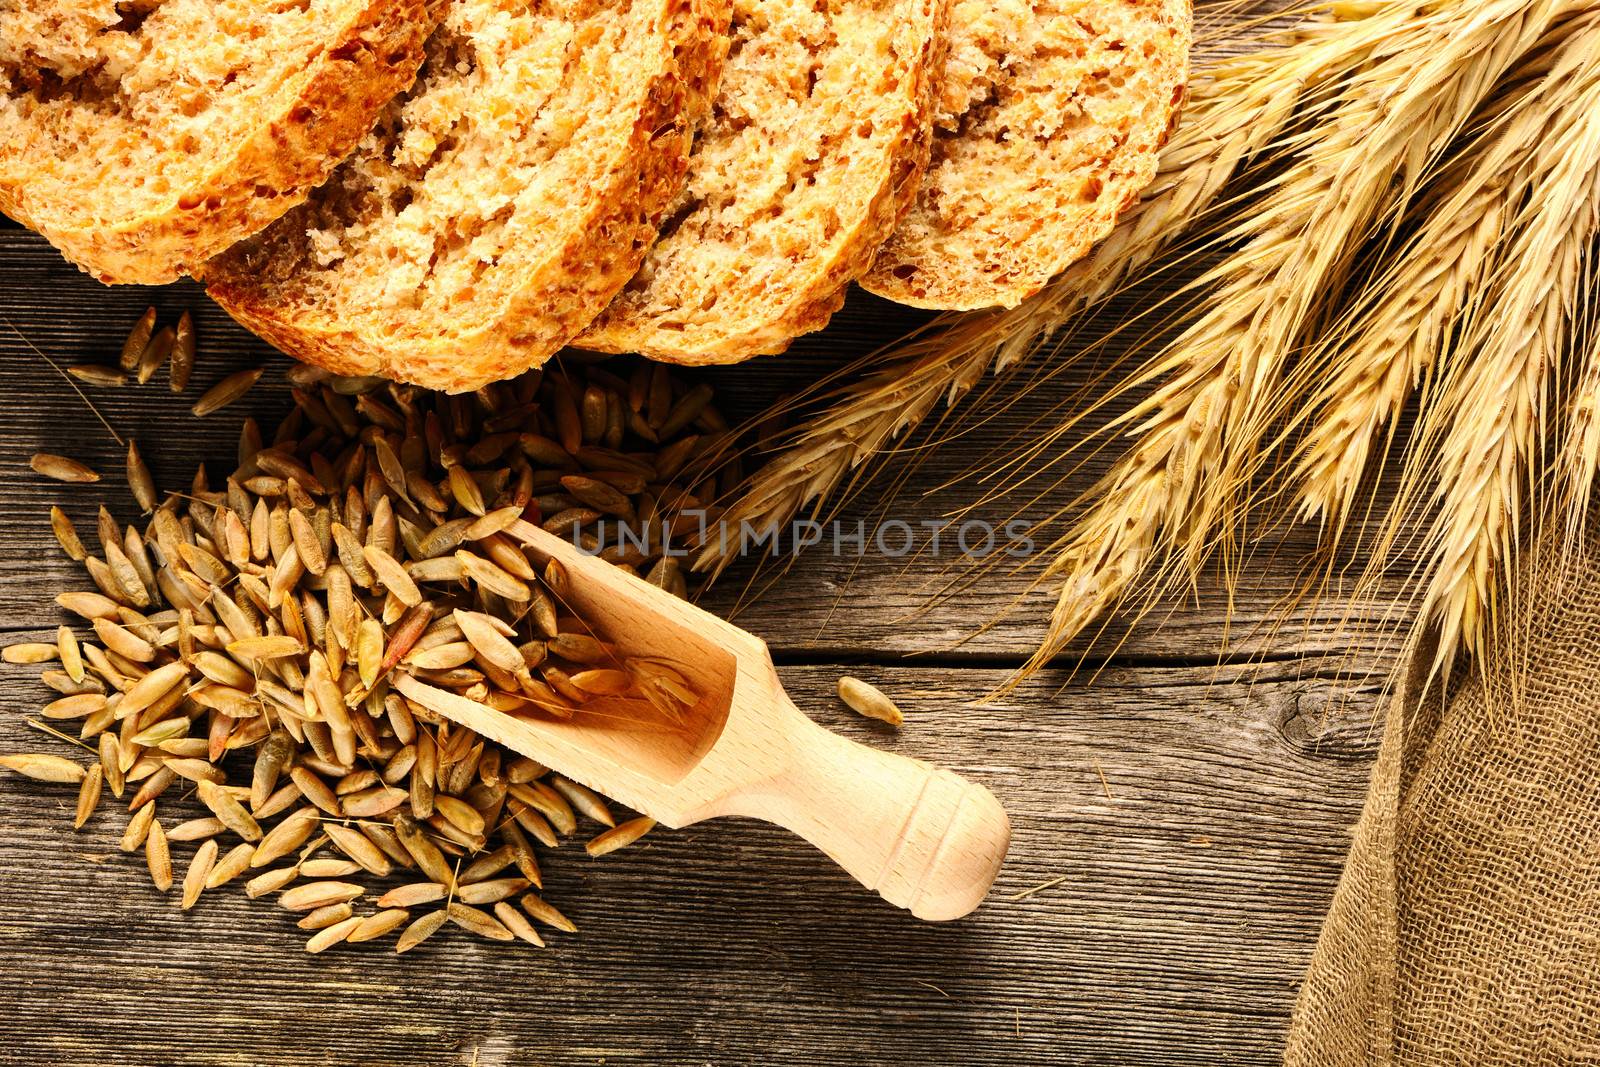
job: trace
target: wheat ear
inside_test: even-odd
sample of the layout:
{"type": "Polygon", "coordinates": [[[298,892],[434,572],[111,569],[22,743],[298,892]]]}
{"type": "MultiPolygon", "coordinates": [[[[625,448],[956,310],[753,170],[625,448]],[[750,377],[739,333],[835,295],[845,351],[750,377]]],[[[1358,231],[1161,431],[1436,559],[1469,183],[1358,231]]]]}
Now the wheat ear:
{"type": "Polygon", "coordinates": [[[1335,535],[1347,525],[1376,443],[1425,375],[1448,359],[1444,352],[1454,344],[1454,326],[1478,299],[1485,270],[1508,226],[1507,194],[1517,171],[1536,146],[1546,116],[1535,95],[1521,92],[1474,133],[1470,148],[1454,159],[1434,183],[1438,191],[1419,206],[1415,232],[1306,359],[1298,374],[1314,388],[1313,402],[1291,420],[1285,435],[1297,438],[1301,447],[1291,478],[1297,485],[1301,518],[1320,521],[1335,535]]]}
{"type": "Polygon", "coordinates": [[[1449,143],[1511,65],[1537,40],[1565,7],[1559,2],[1446,0],[1392,27],[1383,20],[1350,24],[1345,31],[1372,40],[1371,58],[1351,72],[1337,99],[1297,147],[1293,164],[1233,231],[1244,243],[1207,277],[1215,287],[1202,316],[1141,373],[1138,380],[1161,383],[1154,394],[1119,420],[1138,440],[1097,489],[1093,503],[1056,550],[1043,575],[1063,580],[1045,639],[1017,676],[1039,669],[1090,623],[1123,598],[1164,549],[1193,573],[1231,531],[1242,492],[1258,472],[1268,451],[1261,446],[1282,414],[1302,399],[1279,389],[1292,354],[1315,332],[1347,280],[1357,248],[1378,228],[1391,224],[1436,165],[1449,143]]]}
{"type": "Polygon", "coordinates": [[[1530,461],[1540,454],[1551,428],[1552,396],[1560,385],[1562,363],[1573,343],[1587,259],[1600,232],[1600,64],[1600,11],[1569,24],[1552,70],[1532,87],[1544,113],[1539,150],[1529,155],[1517,175],[1511,202],[1521,207],[1514,234],[1497,259],[1488,293],[1463,331],[1464,359],[1455,360],[1423,422],[1424,440],[1437,439],[1437,509],[1428,531],[1428,573],[1423,600],[1424,614],[1437,623],[1440,635],[1436,669],[1448,667],[1458,647],[1479,651],[1493,607],[1500,565],[1514,556],[1525,504],[1537,493],[1530,461]]]}

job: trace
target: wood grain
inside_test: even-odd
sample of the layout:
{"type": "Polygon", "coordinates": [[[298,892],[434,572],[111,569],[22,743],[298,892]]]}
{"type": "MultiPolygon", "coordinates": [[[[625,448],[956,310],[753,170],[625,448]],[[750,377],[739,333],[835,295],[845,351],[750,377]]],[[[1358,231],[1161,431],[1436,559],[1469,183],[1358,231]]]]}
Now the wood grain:
{"type": "MultiPolygon", "coordinates": [[[[101,502],[122,513],[132,505],[122,475],[122,449],[40,354],[62,364],[114,361],[126,332],[151,303],[169,320],[187,308],[195,315],[200,352],[188,394],[173,397],[160,378],[146,387],[82,388],[118,434],[137,439],[161,487],[186,487],[199,460],[218,473],[231,470],[238,428],[248,413],[269,429],[290,405],[282,375],[289,361],[237,326],[190,282],[158,289],[102,287],[63,261],[43,240],[20,230],[0,230],[0,394],[23,399],[5,412],[0,460],[12,520],[0,530],[0,618],[6,626],[41,626],[54,620],[54,608],[36,597],[36,588],[79,579],[51,540],[46,508],[58,500],[83,524],[101,502]],[[234,371],[261,365],[268,371],[247,402],[198,421],[188,411],[200,392],[234,371]],[[37,450],[58,451],[88,463],[107,476],[98,485],[63,487],[28,472],[26,459],[37,450]]],[[[1018,426],[1046,417],[1121,353],[1114,345],[1106,354],[1029,389],[996,420],[889,469],[880,485],[908,476],[910,484],[891,495],[869,492],[846,504],[835,516],[844,533],[883,528],[883,551],[870,531],[864,555],[845,539],[836,555],[830,540],[796,558],[751,558],[710,591],[705,604],[769,640],[779,658],[825,659],[939,654],[942,661],[1017,662],[1042,633],[1055,593],[1034,586],[1034,574],[1004,558],[989,567],[962,554],[952,528],[932,552],[933,529],[981,491],[940,487],[993,461],[1018,426]],[[906,536],[900,524],[917,538],[914,555],[896,555],[906,536]]],[[[1311,655],[1333,647],[1372,663],[1387,647],[1379,621],[1394,613],[1395,582],[1379,589],[1390,597],[1360,602],[1334,595],[1313,606],[1292,604],[1321,563],[1314,529],[1296,526],[1253,543],[1231,610],[1221,580],[1199,590],[1193,602],[1163,601],[1151,613],[1161,624],[1128,630],[1128,620],[1113,620],[1097,646],[1141,662],[1211,661],[1221,652],[1225,623],[1232,657],[1311,655]]],[[[686,373],[713,385],[730,418],[745,419],[910,328],[921,315],[857,293],[827,331],[801,340],[787,357],[686,373]]],[[[1103,471],[1110,457],[1095,457],[1026,512],[1035,518],[1068,503],[1103,471]]],[[[999,498],[969,518],[1000,530],[1018,512],[1018,501],[999,498]]],[[[1062,661],[1074,661],[1091,646],[1080,640],[1062,661]]],[[[1109,330],[1120,311],[1112,308],[1097,326],[1109,330]]]]}
{"type": "MultiPolygon", "coordinates": [[[[1197,604],[1162,605],[1162,626],[1137,629],[1098,670],[1051,672],[985,710],[961,706],[1000,684],[1037,636],[1049,595],[1039,592],[976,641],[955,645],[1026,591],[1026,577],[998,573],[930,607],[931,562],[810,555],[760,577],[774,582],[745,606],[749,569],[713,590],[706,602],[769,640],[801,707],[858,735],[943,763],[996,790],[1017,830],[995,898],[970,919],[947,927],[924,926],[881,903],[780,830],[737,822],[711,823],[592,864],[581,854],[551,861],[551,894],[585,929],[542,953],[516,954],[454,936],[399,960],[383,949],[306,958],[298,931],[272,906],[222,892],[185,917],[150,889],[140,863],[114,851],[120,825],[105,815],[82,837],[69,831],[72,797],[7,778],[0,785],[11,821],[0,843],[0,931],[6,959],[0,1005],[14,1019],[3,1062],[88,1064],[793,1063],[1275,1063],[1297,983],[1335,880],[1373,752],[1371,669],[1382,665],[1373,631],[1346,621],[1389,609],[1335,601],[1279,625],[1282,595],[1298,585],[1312,539],[1300,533],[1263,543],[1233,606],[1237,657],[1266,660],[1259,673],[1219,659],[1226,603],[1220,586],[1201,589],[1197,604]],[[913,722],[900,741],[840,711],[830,689],[845,669],[882,683],[913,722]],[[1061,876],[1067,881],[1020,902],[1007,897],[1061,876]]],[[[201,458],[226,469],[246,410],[269,424],[286,406],[282,359],[232,325],[192,286],[104,290],[73,270],[35,237],[0,230],[0,388],[15,401],[0,414],[0,484],[10,521],[0,526],[0,629],[52,629],[60,619],[48,595],[85,581],[49,538],[47,505],[63,500],[88,533],[99,501],[130,516],[119,447],[33,349],[64,363],[111,359],[145,304],[195,311],[202,348],[189,396],[173,397],[163,385],[92,390],[95,405],[121,434],[137,438],[161,486],[183,486],[201,458]],[[197,422],[187,411],[198,391],[242,366],[269,367],[250,402],[197,422]],[[25,466],[39,448],[75,455],[107,474],[96,486],[47,484],[25,466]]],[[[705,373],[734,415],[749,414],[905,328],[909,317],[854,299],[835,326],[788,358],[705,373]]],[[[1006,440],[999,423],[933,451],[895,499],[895,517],[914,523],[940,517],[949,497],[926,490],[979,464],[1006,440]]],[[[40,747],[20,718],[42,695],[19,667],[0,677],[10,712],[0,723],[0,749],[40,747]]],[[[1024,397],[1043,413],[1086,381],[1077,368],[1024,397]]],[[[868,494],[843,514],[868,519],[886,505],[868,494]]],[[[1088,486],[1089,470],[1063,484],[1064,495],[1088,486]]]]}
{"type": "MultiPolygon", "coordinates": [[[[83,833],[70,830],[73,792],[0,773],[8,829],[0,837],[0,1064],[136,1065],[769,1064],[1276,1064],[1293,998],[1342,861],[1376,747],[1375,708],[1401,581],[1387,581],[1360,603],[1338,588],[1317,607],[1294,602],[1319,564],[1314,530],[1260,531],[1231,599],[1221,579],[1152,609],[1153,626],[1114,620],[1092,651],[1085,641],[1018,691],[978,708],[970,701],[1002,684],[1040,634],[1053,595],[1011,569],[974,572],[958,553],[903,559],[812,550],[791,565],[737,568],[704,602],[768,640],[796,704],[830,728],[889,750],[938,761],[992,788],[1011,813],[1015,843],[991,901],[959,924],[924,925],[875,898],[781,829],[734,819],[653,835],[598,862],[571,846],[545,858],[549,894],[582,928],[539,951],[476,942],[454,928],[405,958],[378,944],[308,958],[289,914],[230,886],[186,914],[151,888],[140,859],[115,850],[123,819],[109,799],[83,833]],[[908,715],[900,735],[839,706],[832,686],[845,670],[884,687],[908,715]]],[[[201,353],[187,397],[165,388],[84,389],[118,433],[137,438],[161,486],[184,486],[198,460],[226,470],[246,412],[268,425],[287,407],[282,358],[236,327],[194,286],[104,289],[64,262],[41,240],[0,219],[0,500],[0,628],[11,641],[41,636],[61,621],[49,595],[85,581],[51,541],[45,509],[60,500],[89,532],[99,502],[129,515],[120,448],[36,350],[65,363],[113,360],[128,328],[147,305],[196,314],[201,353]],[[248,365],[269,370],[248,403],[197,422],[187,408],[206,386],[248,365]],[[87,460],[108,476],[97,486],[63,487],[33,476],[26,459],[41,448],[87,460]]],[[[978,495],[973,487],[1026,436],[1092,391],[1096,378],[1134,355],[1132,334],[1114,332],[1130,305],[1118,302],[1081,324],[1068,351],[1013,380],[939,449],[913,437],[874,485],[838,512],[846,528],[891,517],[922,531],[978,495]]],[[[780,358],[699,372],[732,417],[751,416],[923,321],[925,316],[855,293],[831,327],[780,358]]],[[[47,696],[29,668],[0,666],[0,751],[65,751],[23,721],[47,696]]],[[[1038,518],[1070,503],[1111,460],[1092,454],[1039,495],[992,500],[972,514],[999,526],[1019,511],[1038,518]]],[[[167,824],[201,813],[191,798],[162,811],[167,824]]]]}
{"type": "MultiPolygon", "coordinates": [[[[787,668],[781,675],[798,703],[831,729],[892,751],[938,759],[993,789],[1012,813],[1015,845],[990,902],[962,923],[924,925],[877,899],[793,837],[767,825],[733,819],[649,836],[639,845],[596,862],[575,846],[545,855],[547,893],[581,928],[541,951],[476,942],[454,928],[405,958],[378,944],[306,957],[289,913],[230,888],[208,893],[190,914],[152,889],[138,859],[115,851],[124,818],[109,801],[82,834],[70,831],[72,789],[0,777],[8,828],[0,842],[0,923],[7,1063],[262,1065],[641,1063],[1211,1064],[1276,1061],[1289,1006],[1343,853],[1374,744],[1372,691],[1275,663],[1255,672],[1190,668],[1108,669],[1090,689],[1047,673],[1007,700],[982,709],[963,706],[970,690],[999,682],[999,672],[851,667],[898,699],[909,720],[900,734],[849,713],[830,695],[839,667],[787,668]]],[[[0,749],[37,748],[41,742],[20,720],[41,692],[27,667],[0,672],[0,749]]],[[[162,808],[167,822],[202,814],[193,799],[162,808]]],[[[177,845],[180,870],[192,846],[177,845]]]]}

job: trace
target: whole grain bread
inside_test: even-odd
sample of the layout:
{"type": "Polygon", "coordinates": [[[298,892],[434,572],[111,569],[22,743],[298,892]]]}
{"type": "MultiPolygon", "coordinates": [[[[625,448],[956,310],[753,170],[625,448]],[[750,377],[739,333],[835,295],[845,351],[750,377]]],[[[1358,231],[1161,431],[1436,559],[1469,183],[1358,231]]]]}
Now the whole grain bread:
{"type": "Polygon", "coordinates": [[[106,282],[162,283],[190,271],[299,203],[357,143],[385,103],[413,79],[433,20],[422,0],[12,0],[0,4],[0,210],[42,233],[75,262],[106,282]]]}
{"type": "Polygon", "coordinates": [[[343,374],[378,374],[452,392],[471,389],[540,364],[594,318],[637,267],[667,206],[682,188],[693,127],[708,110],[726,43],[727,5],[718,0],[450,0],[414,88],[394,102],[359,149],[305,205],[216,261],[205,272],[210,292],[236,319],[294,356],[343,374]]]}
{"type": "Polygon", "coordinates": [[[873,254],[911,204],[928,157],[933,102],[948,10],[947,0],[735,0],[731,32],[732,43],[719,94],[691,159],[689,182],[639,271],[575,345],[601,352],[635,352],[682,363],[718,363],[784,350],[793,336],[821,328],[843,301],[846,286],[870,266],[873,254]]]}
{"type": "Polygon", "coordinates": [[[941,90],[933,155],[917,203],[880,252],[861,285],[871,292],[912,306],[945,309],[1015,306],[1102,239],[1154,175],[1158,153],[1174,126],[1185,93],[1192,22],[1189,0],[956,0],[950,23],[951,43],[941,90]]]}

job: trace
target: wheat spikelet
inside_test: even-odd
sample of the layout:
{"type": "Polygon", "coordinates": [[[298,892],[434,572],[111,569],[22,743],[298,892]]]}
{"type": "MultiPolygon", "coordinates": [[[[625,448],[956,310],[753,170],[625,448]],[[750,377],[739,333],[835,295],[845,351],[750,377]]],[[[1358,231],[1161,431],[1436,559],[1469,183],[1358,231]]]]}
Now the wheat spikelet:
{"type": "MultiPolygon", "coordinates": [[[[1592,496],[1600,463],[1600,331],[1596,331],[1594,321],[1585,322],[1588,338],[1587,352],[1583,358],[1581,376],[1571,398],[1558,478],[1562,500],[1560,510],[1564,517],[1564,542],[1568,552],[1581,543],[1584,534],[1589,503],[1592,496]]],[[[1591,262],[1581,285],[1591,291],[1598,282],[1591,262]]]]}
{"type": "MultiPolygon", "coordinates": [[[[1080,309],[1105,299],[1191,229],[1239,173],[1276,148],[1288,121],[1330,81],[1404,21],[1398,9],[1382,8],[1362,37],[1331,32],[1336,23],[1313,23],[1277,35],[1283,50],[1217,60],[1196,76],[1178,133],[1163,151],[1157,175],[1143,197],[1103,243],[1038,294],[1010,310],[940,316],[912,337],[866,357],[871,373],[832,394],[827,408],[796,431],[793,445],[754,474],[726,517],[731,527],[745,521],[758,531],[780,526],[812,501],[828,497],[852,471],[922,422],[941,400],[951,406],[992,370],[996,375],[1020,364],[1080,309]]],[[[696,568],[720,569],[732,561],[728,545],[710,545],[701,554],[696,568]]]]}
{"type": "MultiPolygon", "coordinates": [[[[1477,355],[1461,343],[1472,322],[1492,308],[1484,303],[1490,274],[1514,270],[1540,274],[1532,263],[1511,268],[1498,261],[1521,204],[1562,203],[1563,188],[1549,184],[1557,156],[1544,150],[1556,114],[1584,108],[1584,66],[1575,59],[1594,47],[1594,12],[1559,24],[1505,79],[1505,84],[1474,122],[1465,147],[1433,183],[1435,187],[1418,212],[1416,233],[1376,275],[1300,371],[1307,380],[1321,382],[1315,401],[1292,425],[1303,449],[1293,471],[1302,518],[1321,519],[1336,540],[1347,523],[1378,437],[1424,378],[1477,355]]],[[[1573,518],[1582,516],[1595,469],[1578,458],[1595,452],[1580,443],[1585,414],[1581,389],[1574,403],[1567,454],[1573,518]]],[[[1381,524],[1378,540],[1367,549],[1379,562],[1386,558],[1411,504],[1404,491],[1381,524]]],[[[1439,454],[1448,420],[1426,417],[1411,445],[1412,456],[1439,454]]],[[[1408,485],[1422,480],[1418,460],[1412,459],[1408,485]]],[[[1457,604],[1476,612],[1481,599],[1459,599],[1457,604]]],[[[1502,555],[1491,551],[1481,559],[1485,569],[1502,555]]],[[[1453,656],[1454,641],[1447,641],[1440,656],[1453,656]]]]}
{"type": "Polygon", "coordinates": [[[1057,543],[1043,576],[1063,579],[1046,638],[1017,677],[1039,668],[1092,621],[1121,600],[1162,553],[1181,560],[1189,574],[1227,543],[1243,493],[1269,454],[1264,445],[1279,418],[1303,399],[1281,388],[1292,356],[1323,325],[1351,272],[1356,251],[1368,236],[1394,223],[1460,130],[1502,76],[1564,10],[1562,2],[1472,4],[1449,0],[1385,32],[1307,136],[1298,139],[1293,163],[1233,232],[1244,244],[1204,279],[1215,287],[1203,314],[1135,380],[1161,383],[1154,394],[1118,421],[1140,440],[1095,490],[1095,500],[1073,530],[1057,543]]]}
{"type": "Polygon", "coordinates": [[[1290,425],[1304,441],[1291,478],[1297,484],[1299,516],[1308,521],[1321,520],[1335,535],[1346,526],[1377,437],[1391,423],[1422,378],[1449,358],[1444,350],[1453,344],[1452,328],[1477,299],[1487,264],[1508,226],[1507,193],[1517,171],[1538,142],[1546,116],[1536,94],[1523,90],[1502,103],[1474,136],[1472,146],[1451,162],[1435,183],[1438,189],[1419,206],[1417,230],[1306,360],[1299,375],[1316,384],[1313,402],[1290,425]]]}
{"type": "MultiPolygon", "coordinates": [[[[1565,547],[1570,552],[1581,542],[1600,463],[1600,303],[1582,301],[1581,296],[1573,302],[1573,334],[1579,366],[1569,403],[1555,475],[1558,496],[1557,513],[1563,516],[1565,547]]],[[[1592,247],[1575,282],[1578,294],[1593,293],[1600,284],[1600,247],[1592,247]]]]}
{"type": "Polygon", "coordinates": [[[1600,231],[1600,100],[1600,11],[1566,29],[1550,71],[1530,90],[1540,103],[1541,149],[1528,155],[1516,178],[1512,203],[1521,205],[1518,229],[1498,256],[1489,292],[1464,330],[1463,347],[1471,356],[1454,363],[1424,421],[1424,436],[1437,439],[1437,509],[1428,531],[1429,557],[1422,607],[1441,633],[1435,669],[1448,667],[1458,647],[1478,652],[1493,605],[1499,565],[1514,557],[1525,503],[1536,491],[1531,461],[1539,458],[1549,431],[1552,401],[1578,320],[1586,260],[1600,231]]]}

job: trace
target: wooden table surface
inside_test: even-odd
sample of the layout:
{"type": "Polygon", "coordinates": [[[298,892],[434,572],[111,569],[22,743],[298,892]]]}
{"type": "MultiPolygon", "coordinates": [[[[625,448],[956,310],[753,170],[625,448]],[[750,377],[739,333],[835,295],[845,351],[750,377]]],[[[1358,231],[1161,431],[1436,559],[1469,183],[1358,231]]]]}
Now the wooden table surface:
{"type": "MultiPolygon", "coordinates": [[[[1051,596],[1002,570],[943,600],[931,595],[965,567],[959,556],[907,560],[812,551],[753,587],[739,570],[705,601],[770,641],[795,700],[818,720],[852,738],[949,765],[994,789],[1014,821],[1013,850],[987,905],[957,924],[925,925],[875,899],[798,840],[770,826],[731,820],[665,833],[597,862],[573,846],[547,856],[547,892],[581,927],[538,951],[443,935],[403,958],[376,944],[309,957],[288,913],[238,892],[212,892],[189,914],[152,889],[141,858],[116,851],[123,818],[109,803],[82,833],[70,830],[72,791],[0,774],[6,828],[0,839],[0,1062],[23,1064],[443,1065],[448,1064],[1266,1064],[1278,1061],[1293,997],[1339,871],[1376,747],[1377,656],[1356,620],[1383,607],[1333,603],[1285,612],[1284,597],[1302,581],[1315,538],[1293,530],[1259,544],[1233,604],[1231,641],[1222,653],[1225,599],[1219,582],[1159,610],[1160,621],[1076,650],[1012,694],[978,706],[1037,641],[1051,596]],[[901,703],[908,722],[899,734],[850,714],[831,693],[845,671],[878,683],[901,703]]],[[[0,227],[0,620],[7,641],[45,634],[63,620],[51,597],[87,580],[53,545],[45,512],[57,500],[88,526],[101,500],[128,516],[119,449],[34,346],[63,363],[111,359],[144,306],[195,312],[202,349],[190,396],[175,398],[161,385],[93,390],[95,404],[121,433],[138,439],[161,485],[184,485],[199,460],[225,467],[246,411],[269,423],[287,407],[281,358],[231,324],[194,286],[104,289],[65,264],[40,238],[0,227]],[[238,368],[266,364],[269,373],[248,403],[201,421],[187,413],[197,391],[238,368]],[[67,453],[115,475],[94,486],[61,486],[33,475],[26,462],[39,449],[67,453]]],[[[1005,410],[931,452],[907,448],[878,486],[909,474],[897,493],[863,492],[839,518],[936,520],[977,493],[941,485],[992,464],[1017,432],[1066,402],[1116,351],[1026,388],[1005,410]]],[[[703,373],[730,414],[748,415],[903,331],[916,317],[857,294],[833,326],[784,357],[703,373]]],[[[45,699],[35,668],[0,669],[0,751],[53,749],[23,722],[45,699]]],[[[1045,500],[1067,502],[1105,464],[1092,460],[1045,500]]],[[[1000,499],[973,514],[1002,524],[1018,505],[1000,499]]]]}

